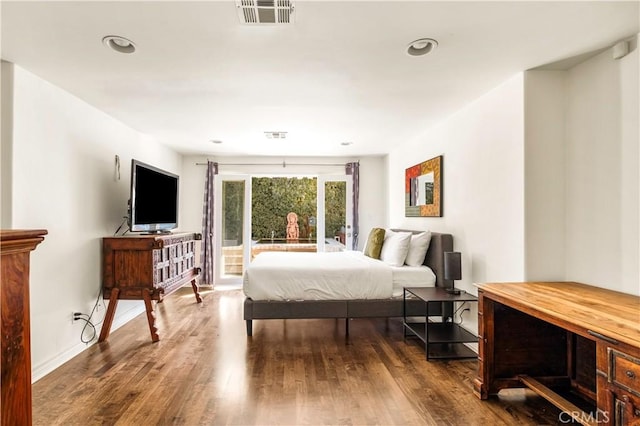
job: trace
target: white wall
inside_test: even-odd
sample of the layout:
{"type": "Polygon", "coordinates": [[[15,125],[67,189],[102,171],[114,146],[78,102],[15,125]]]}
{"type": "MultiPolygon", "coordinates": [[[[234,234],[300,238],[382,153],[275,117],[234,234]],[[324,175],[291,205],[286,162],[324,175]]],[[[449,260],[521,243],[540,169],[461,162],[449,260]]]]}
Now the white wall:
{"type": "Polygon", "coordinates": [[[388,158],[390,207],[389,227],[421,229],[450,233],[454,236],[454,249],[462,253],[462,279],[456,286],[475,293],[473,282],[522,280],[524,276],[524,218],[523,119],[523,76],[519,74],[472,103],[410,143],[390,153],[388,158]],[[443,218],[409,218],[404,216],[404,177],[406,168],[439,155],[443,155],[443,218]]]}
{"type": "MultiPolygon", "coordinates": [[[[356,158],[338,157],[286,157],[257,157],[253,156],[237,157],[219,157],[209,156],[210,160],[220,162],[219,174],[344,174],[344,166],[347,162],[360,161],[360,229],[359,248],[364,247],[367,236],[371,228],[383,225],[386,221],[386,177],[385,158],[376,156],[356,158]],[[295,164],[325,164],[324,166],[299,166],[295,164]],[[230,164],[248,164],[254,165],[230,165],[230,164]],[[282,167],[283,160],[288,166],[282,167]],[[326,164],[337,164],[335,166],[326,166],[326,164]]],[[[197,164],[205,164],[208,157],[198,156],[185,156],[182,163],[183,198],[183,221],[181,220],[183,229],[201,232],[203,195],[206,166],[197,164]]]]}
{"type": "Polygon", "coordinates": [[[639,84],[637,37],[633,37],[631,54],[619,60],[613,60],[611,48],[567,71],[529,71],[524,79],[520,76],[513,78],[389,155],[389,226],[394,227],[437,230],[454,234],[454,248],[463,253],[463,278],[458,286],[474,292],[471,282],[537,280],[572,280],[633,294],[640,294],[640,239],[639,235],[640,187],[640,131],[638,98],[639,84]],[[439,154],[444,155],[444,218],[404,218],[404,169],[439,154]]]}
{"type": "MultiPolygon", "coordinates": [[[[474,282],[501,281],[522,281],[524,277],[524,191],[523,74],[518,74],[403,147],[395,150],[388,155],[389,227],[420,230],[425,229],[452,234],[454,238],[454,249],[462,253],[462,279],[454,284],[458,287],[477,295],[474,282]],[[439,155],[443,155],[443,218],[409,218],[404,216],[404,177],[406,168],[439,155]]],[[[473,331],[477,331],[477,306],[472,303],[470,312],[464,314],[464,326],[473,331]]]]}
{"type": "Polygon", "coordinates": [[[566,92],[567,76],[565,71],[526,71],[525,76],[525,217],[525,279],[529,281],[552,281],[565,279],[566,211],[566,166],[566,149],[565,145],[567,96],[566,92]]]}
{"type": "MultiPolygon", "coordinates": [[[[181,156],[135,131],[66,92],[22,69],[15,65],[13,90],[12,191],[12,228],[45,228],[50,233],[33,254],[31,265],[31,321],[33,377],[35,381],[87,347],[80,342],[81,322],[71,322],[71,311],[89,312],[101,290],[101,238],[113,235],[127,213],[131,157],[179,174],[181,170],[181,156]],[[121,158],[120,179],[115,170],[115,155],[121,158]]],[[[145,310],[141,301],[119,302],[113,329],[145,310]]],[[[148,329],[140,329],[141,336],[148,336],[148,329]]],[[[98,314],[99,321],[105,313],[103,308],[98,314]]]]}
{"type": "Polygon", "coordinates": [[[623,231],[622,236],[622,250],[626,260],[622,263],[623,291],[640,295],[640,54],[638,50],[640,39],[640,32],[629,42],[633,53],[619,61],[621,82],[620,88],[621,96],[621,135],[623,166],[622,181],[623,187],[621,191],[624,199],[622,222],[623,231]]]}
{"type": "Polygon", "coordinates": [[[568,72],[567,163],[567,235],[566,268],[569,279],[634,294],[640,294],[639,249],[640,242],[638,229],[639,217],[639,112],[638,101],[639,85],[637,37],[632,42],[633,52],[619,60],[613,60],[611,48],[572,69],[568,72]]]}
{"type": "Polygon", "coordinates": [[[1,60],[0,65],[1,90],[0,95],[0,136],[0,142],[1,146],[0,153],[0,228],[5,229],[10,228],[11,222],[11,215],[12,197],[11,186],[12,166],[11,162],[12,154],[12,144],[11,144],[13,128],[12,124],[13,118],[12,106],[13,102],[13,68],[11,64],[1,60]]]}

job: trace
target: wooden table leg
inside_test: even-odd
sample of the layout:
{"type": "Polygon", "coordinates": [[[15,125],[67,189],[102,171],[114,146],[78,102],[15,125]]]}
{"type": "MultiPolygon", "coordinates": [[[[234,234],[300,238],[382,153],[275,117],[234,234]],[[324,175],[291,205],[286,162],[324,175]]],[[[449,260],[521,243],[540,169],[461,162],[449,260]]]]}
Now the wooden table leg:
{"type": "Polygon", "coordinates": [[[156,342],[160,340],[157,332],[158,330],[155,325],[155,314],[153,308],[151,297],[149,290],[145,288],[142,293],[146,311],[150,332],[152,341],[156,342]]]}
{"type": "Polygon", "coordinates": [[[473,391],[476,396],[482,400],[489,399],[490,390],[494,387],[493,383],[494,377],[495,324],[494,319],[494,303],[489,299],[485,297],[481,290],[478,294],[479,299],[478,308],[478,333],[479,337],[478,352],[478,372],[477,376],[473,382],[473,391]]]}
{"type": "Polygon", "coordinates": [[[202,302],[201,294],[200,296],[199,290],[196,279],[193,279],[191,282],[192,287],[198,304],[202,302]]]}
{"type": "Polygon", "coordinates": [[[118,297],[120,290],[117,288],[112,288],[109,301],[109,305],[106,312],[98,342],[102,342],[106,340],[109,336],[113,320],[115,316],[116,309],[118,302],[118,297]]]}

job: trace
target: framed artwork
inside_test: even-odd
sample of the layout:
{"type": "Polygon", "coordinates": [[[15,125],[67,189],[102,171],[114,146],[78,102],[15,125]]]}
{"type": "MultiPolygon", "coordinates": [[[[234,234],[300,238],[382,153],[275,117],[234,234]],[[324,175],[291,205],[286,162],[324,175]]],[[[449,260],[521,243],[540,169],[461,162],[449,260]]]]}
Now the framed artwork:
{"type": "Polygon", "coordinates": [[[442,170],[443,156],[438,156],[406,169],[405,174],[405,217],[442,217],[443,213],[442,208],[442,170]]]}

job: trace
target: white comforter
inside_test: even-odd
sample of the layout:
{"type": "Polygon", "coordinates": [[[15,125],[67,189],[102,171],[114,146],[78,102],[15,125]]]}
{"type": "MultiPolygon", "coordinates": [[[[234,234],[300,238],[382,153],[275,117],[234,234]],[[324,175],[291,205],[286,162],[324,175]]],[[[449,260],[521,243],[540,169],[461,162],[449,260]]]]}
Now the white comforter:
{"type": "Polygon", "coordinates": [[[334,300],[357,299],[382,299],[392,297],[393,288],[392,281],[392,268],[383,262],[368,257],[357,251],[347,251],[343,252],[323,252],[319,253],[297,252],[264,252],[256,256],[245,272],[243,286],[244,294],[254,300],[334,300]]]}

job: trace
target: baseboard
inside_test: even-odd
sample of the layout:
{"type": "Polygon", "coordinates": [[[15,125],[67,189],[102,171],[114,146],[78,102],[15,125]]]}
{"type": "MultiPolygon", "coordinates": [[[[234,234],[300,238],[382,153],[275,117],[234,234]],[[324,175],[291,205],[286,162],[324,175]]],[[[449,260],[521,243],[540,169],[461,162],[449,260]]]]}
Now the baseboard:
{"type": "MultiPolygon", "coordinates": [[[[62,365],[87,349],[97,343],[97,339],[99,335],[101,327],[97,327],[96,333],[96,338],[88,344],[79,343],[68,349],[51,359],[36,366],[32,366],[32,383],[36,382],[62,365]]],[[[138,306],[134,306],[130,309],[124,312],[119,312],[114,319],[111,329],[111,333],[124,325],[139,315],[146,312],[143,304],[138,306]]]]}

